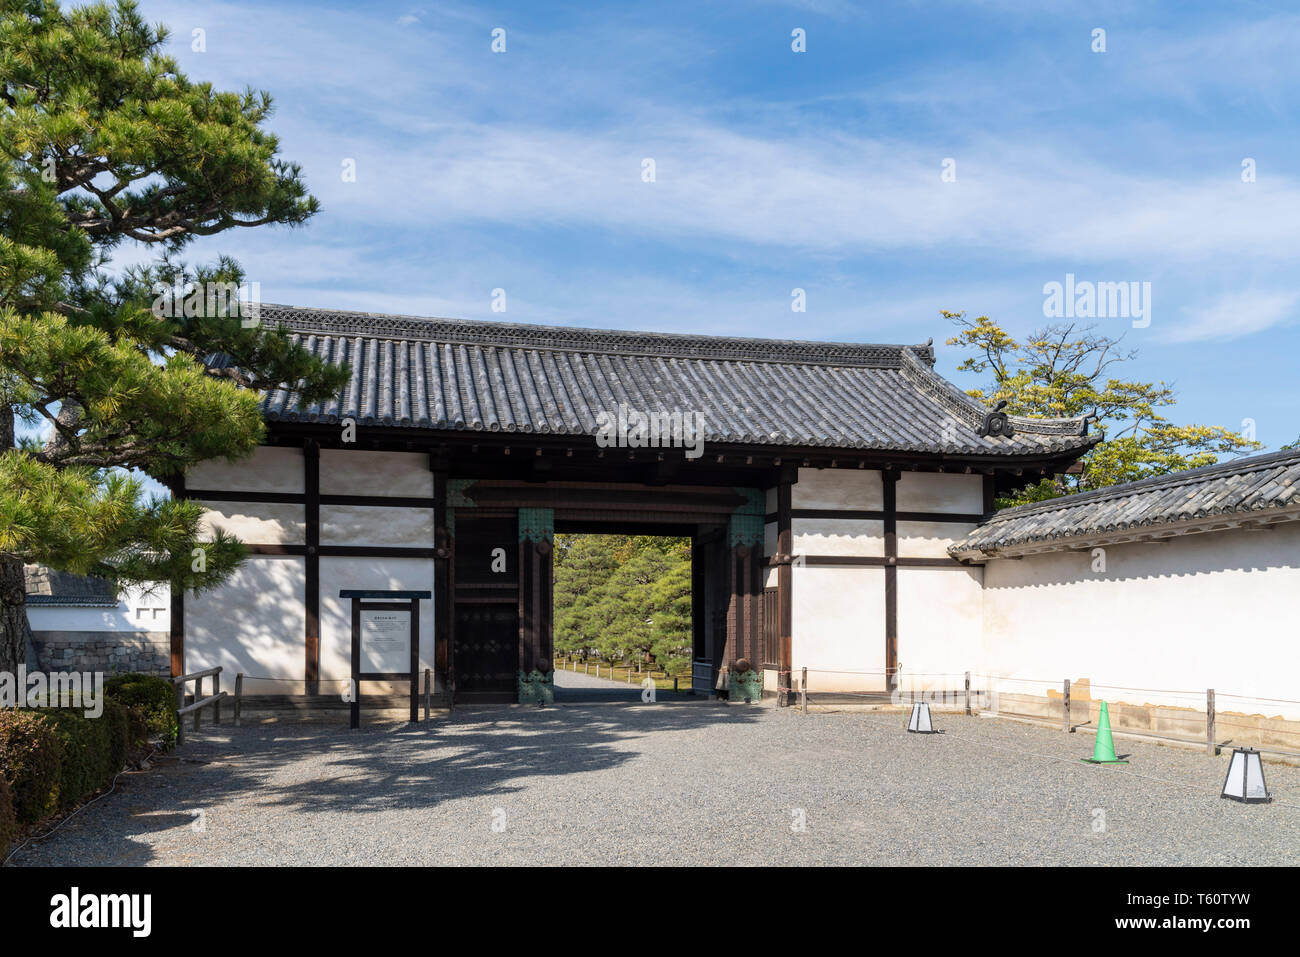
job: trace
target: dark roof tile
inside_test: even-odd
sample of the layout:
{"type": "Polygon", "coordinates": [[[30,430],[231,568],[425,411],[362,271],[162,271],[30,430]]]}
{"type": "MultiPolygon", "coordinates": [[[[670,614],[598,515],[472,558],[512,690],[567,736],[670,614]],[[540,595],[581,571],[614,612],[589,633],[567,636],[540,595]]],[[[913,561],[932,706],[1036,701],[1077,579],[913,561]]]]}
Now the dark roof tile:
{"type": "Polygon", "coordinates": [[[266,396],[263,408],[268,421],[334,423],[351,416],[359,424],[442,430],[498,431],[591,436],[597,428],[597,413],[616,410],[619,403],[646,412],[699,411],[705,419],[706,442],[976,455],[1059,455],[1083,451],[1098,440],[1081,420],[1013,419],[1015,436],[978,436],[975,431],[988,410],[935,373],[931,347],[732,338],[408,317],[261,305],[261,322],[286,328],[300,344],[326,361],[350,364],[351,380],[337,399],[299,410],[295,397],[281,390],[266,396]]]}

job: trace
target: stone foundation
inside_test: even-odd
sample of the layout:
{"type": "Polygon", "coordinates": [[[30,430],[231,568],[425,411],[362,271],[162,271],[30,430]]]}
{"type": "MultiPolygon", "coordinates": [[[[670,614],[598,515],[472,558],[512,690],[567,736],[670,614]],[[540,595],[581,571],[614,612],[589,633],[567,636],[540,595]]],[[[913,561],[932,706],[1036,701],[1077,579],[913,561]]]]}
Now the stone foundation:
{"type": "Polygon", "coordinates": [[[48,672],[67,671],[115,673],[136,672],[164,677],[170,676],[170,637],[168,632],[58,631],[35,631],[33,635],[37,659],[40,669],[48,672]]]}

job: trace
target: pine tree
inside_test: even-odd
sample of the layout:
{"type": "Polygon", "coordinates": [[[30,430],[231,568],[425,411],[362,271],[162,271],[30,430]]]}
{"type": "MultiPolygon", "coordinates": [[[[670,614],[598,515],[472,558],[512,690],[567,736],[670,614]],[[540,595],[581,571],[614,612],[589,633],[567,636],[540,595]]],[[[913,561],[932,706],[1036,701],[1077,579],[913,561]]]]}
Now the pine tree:
{"type": "Polygon", "coordinates": [[[168,31],[147,24],[130,1],[62,10],[55,0],[0,0],[0,418],[0,671],[23,662],[28,635],[22,565],[33,562],[128,583],[166,581],[174,590],[207,588],[225,579],[244,557],[241,544],[226,535],[203,535],[200,504],[145,496],[141,474],[165,481],[205,458],[237,459],[252,453],[263,437],[258,391],[285,387],[307,403],[335,394],[346,380],[347,370],[322,364],[280,331],[267,329],[223,299],[244,278],[237,264],[223,256],[210,265],[188,266],[178,257],[192,241],[232,229],[301,224],[318,210],[295,165],[279,158],[277,139],[264,129],[272,103],[266,92],[223,93],[186,77],[162,50],[168,31]],[[109,271],[113,251],[128,240],[156,251],[155,261],[117,276],[109,271]],[[218,370],[203,359],[216,353],[228,357],[218,370]]]}
{"type": "Polygon", "coordinates": [[[555,648],[566,654],[595,654],[612,661],[650,660],[672,673],[689,665],[692,641],[690,545],[686,540],[649,536],[588,535],[574,536],[556,535],[555,572],[555,648]]]}

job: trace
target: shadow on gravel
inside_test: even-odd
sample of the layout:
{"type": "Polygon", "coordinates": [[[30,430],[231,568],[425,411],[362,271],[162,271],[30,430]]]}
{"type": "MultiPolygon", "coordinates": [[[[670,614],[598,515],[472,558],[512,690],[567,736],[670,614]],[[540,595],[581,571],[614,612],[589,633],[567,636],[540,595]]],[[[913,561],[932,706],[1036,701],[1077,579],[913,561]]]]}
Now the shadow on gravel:
{"type": "Polygon", "coordinates": [[[200,773],[203,800],[214,803],[248,792],[258,804],[294,809],[369,812],[398,808],[429,808],[449,800],[508,794],[522,789],[529,779],[591,772],[620,766],[638,757],[637,738],[655,734],[753,722],[759,716],[757,707],[663,703],[638,707],[568,705],[543,709],[493,708],[458,709],[452,716],[417,725],[373,725],[354,732],[345,728],[273,723],[239,729],[229,743],[209,739],[198,746],[223,763],[200,773]],[[319,772],[300,782],[285,784],[272,780],[285,762],[309,755],[317,756],[319,772]]]}

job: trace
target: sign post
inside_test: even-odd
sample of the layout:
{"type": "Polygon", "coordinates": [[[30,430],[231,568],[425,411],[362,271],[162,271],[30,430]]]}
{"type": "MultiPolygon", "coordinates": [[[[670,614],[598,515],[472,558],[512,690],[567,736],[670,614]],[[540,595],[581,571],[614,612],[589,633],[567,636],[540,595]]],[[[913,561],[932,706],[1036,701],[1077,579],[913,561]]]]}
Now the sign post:
{"type": "Polygon", "coordinates": [[[410,690],[410,722],[418,722],[419,630],[419,600],[433,597],[430,591],[370,590],[343,589],[339,597],[351,599],[351,676],[350,729],[360,728],[360,681],[408,681],[410,690]]]}

